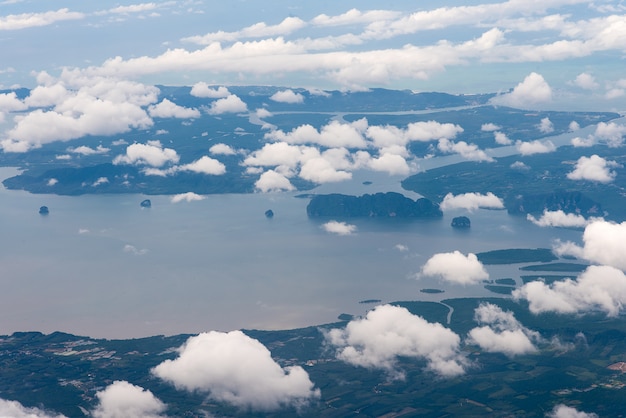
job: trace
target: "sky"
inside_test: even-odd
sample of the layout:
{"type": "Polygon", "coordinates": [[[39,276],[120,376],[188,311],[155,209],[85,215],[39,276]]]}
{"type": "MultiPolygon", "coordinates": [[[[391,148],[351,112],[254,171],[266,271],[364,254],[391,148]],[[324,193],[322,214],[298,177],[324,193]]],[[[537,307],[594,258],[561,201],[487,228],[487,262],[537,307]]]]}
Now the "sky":
{"type": "MultiPolygon", "coordinates": [[[[3,152],[21,152],[54,140],[70,140],[90,133],[109,134],[150,127],[155,117],[194,118],[198,111],[158,100],[155,85],[193,85],[197,97],[218,98],[209,113],[248,110],[222,87],[236,85],[275,85],[293,88],[359,91],[374,87],[466,94],[513,91],[498,104],[552,109],[575,108],[622,111],[626,108],[626,75],[623,71],[626,48],[626,5],[621,1],[553,0],[465,1],[426,2],[420,1],[199,1],[112,2],[0,0],[0,89],[28,88],[34,91],[25,101],[0,93],[0,142],[3,152]],[[46,126],[46,133],[32,128],[46,126]],[[55,106],[55,112],[41,111],[55,106]]],[[[510,356],[530,353],[551,344],[495,305],[483,304],[475,311],[477,326],[463,337],[397,307],[381,306],[342,329],[330,330],[327,339],[339,359],[355,366],[385,370],[391,379],[402,378],[396,359],[402,355],[426,360],[428,370],[441,377],[463,375],[468,369],[460,348],[465,343],[510,356]],[[383,344],[380,330],[396,335],[398,344],[383,344]]],[[[229,333],[210,332],[193,337],[178,350],[179,358],[157,366],[151,373],[183,391],[200,391],[217,400],[264,410],[319,399],[320,393],[302,368],[282,369],[259,342],[235,330],[229,333]],[[243,380],[240,359],[257,359],[258,380],[243,380]],[[201,347],[220,347],[240,349],[228,363],[201,347]],[[206,369],[203,379],[193,379],[189,369],[206,369]],[[218,371],[230,379],[207,379],[218,371]]],[[[322,131],[301,127],[288,132],[276,129],[267,133],[272,142],[244,159],[244,164],[264,172],[256,186],[261,190],[291,190],[286,174],[300,163],[300,177],[319,183],[347,177],[340,163],[327,169],[330,161],[344,161],[343,151],[375,144],[380,156],[365,162],[372,168],[395,167],[395,174],[409,174],[401,152],[408,141],[439,139],[439,148],[446,152],[476,152],[452,141],[460,128],[450,124],[431,127],[416,124],[393,134],[398,143],[389,143],[389,128],[355,124],[328,124],[322,131]],[[302,146],[304,142],[344,149],[304,159],[302,146]]],[[[529,220],[541,226],[585,226],[582,245],[565,241],[554,246],[557,253],[576,256],[593,264],[577,278],[549,285],[531,281],[514,292],[514,299],[528,301],[531,311],[579,314],[598,309],[608,316],[620,315],[626,302],[625,252],[626,223],[617,224],[551,212],[529,220]]],[[[180,164],[176,152],[154,142],[130,145],[116,163],[146,163],[158,176],[188,170],[219,175],[225,168],[209,156],[180,164]]],[[[150,393],[127,382],[116,382],[98,394],[99,404],[93,416],[105,417],[134,408],[146,416],[161,416],[165,406],[150,393]],[[134,405],[120,403],[131,392],[134,405]]],[[[452,251],[433,255],[418,273],[460,285],[478,283],[489,277],[475,255],[452,251]]],[[[616,163],[592,154],[577,161],[568,178],[609,183],[614,180],[616,163]]],[[[481,207],[499,208],[502,204],[495,195],[447,195],[444,207],[474,210],[481,207]]],[[[595,133],[609,142],[616,130],[616,146],[622,145],[624,126],[604,124],[595,133]]],[[[518,143],[521,155],[554,151],[553,143],[518,143]]],[[[323,226],[330,233],[347,236],[357,232],[354,224],[330,223],[323,226]]],[[[291,103],[302,99],[287,88],[274,100],[291,103]]],[[[1,408],[30,414],[19,405],[2,401],[1,408]]],[[[495,140],[503,145],[511,141],[494,126],[495,140]]],[[[557,406],[553,416],[566,416],[568,406],[557,406]]],[[[196,194],[175,196],[178,201],[200,199],[196,194]]],[[[549,119],[538,128],[550,132],[549,119]]],[[[222,147],[214,155],[237,151],[222,147]]],[[[482,153],[472,159],[490,161],[482,153]]],[[[101,152],[87,147],[77,152],[101,152]]]]}

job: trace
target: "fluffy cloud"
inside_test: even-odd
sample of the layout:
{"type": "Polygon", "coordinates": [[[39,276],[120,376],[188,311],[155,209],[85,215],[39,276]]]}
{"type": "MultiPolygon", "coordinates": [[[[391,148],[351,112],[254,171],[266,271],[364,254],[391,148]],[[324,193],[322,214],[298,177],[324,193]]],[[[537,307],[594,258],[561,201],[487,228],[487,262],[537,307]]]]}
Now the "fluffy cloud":
{"type": "Polygon", "coordinates": [[[191,42],[202,45],[208,45],[215,42],[234,41],[244,38],[252,38],[269,37],[289,34],[306,26],[306,22],[296,17],[287,17],[277,25],[268,25],[264,22],[260,22],[237,31],[231,32],[220,31],[200,36],[195,36],[184,38],[183,41],[191,42]]]}
{"type": "Polygon", "coordinates": [[[269,192],[290,191],[295,190],[295,188],[286,176],[277,172],[273,170],[269,170],[260,175],[259,179],[255,183],[255,188],[264,193],[269,192]]]}
{"type": "Polygon", "coordinates": [[[275,130],[266,134],[264,138],[275,141],[280,141],[291,144],[315,144],[328,147],[365,148],[367,144],[360,130],[360,122],[355,122],[350,124],[333,121],[328,124],[323,126],[319,131],[309,124],[302,125],[287,133],[280,130],[275,130]]]}
{"type": "Polygon", "coordinates": [[[506,134],[502,132],[496,131],[494,134],[495,141],[497,144],[504,145],[509,145],[513,142],[506,134]]]}
{"type": "Polygon", "coordinates": [[[613,167],[620,167],[620,165],[614,161],[608,161],[594,154],[590,157],[585,157],[583,156],[579,158],[573,171],[567,174],[567,178],[571,180],[585,180],[602,183],[608,183],[613,181],[616,175],[615,171],[609,169],[613,167]]]}
{"type": "Polygon", "coordinates": [[[331,329],[327,335],[327,341],[337,349],[337,358],[353,365],[386,370],[395,378],[403,378],[402,373],[397,370],[397,357],[410,357],[427,360],[427,368],[441,376],[456,376],[464,373],[465,360],[459,352],[460,339],[457,334],[437,323],[430,323],[421,317],[412,314],[405,308],[388,305],[382,305],[368,312],[364,318],[350,321],[344,329],[331,329]]]}
{"type": "Polygon", "coordinates": [[[450,253],[439,253],[432,256],[424,265],[421,271],[421,275],[438,277],[443,280],[449,282],[463,285],[480,283],[482,281],[489,278],[489,274],[484,267],[475,254],[470,253],[466,256],[459,251],[455,251],[450,253]]]}
{"type": "Polygon", "coordinates": [[[352,174],[343,170],[337,170],[329,160],[321,156],[308,159],[302,164],[299,175],[303,179],[317,183],[323,184],[324,183],[345,181],[352,178],[352,174]]]}
{"type": "Polygon", "coordinates": [[[173,360],[166,360],[153,369],[154,375],[173,384],[179,389],[208,393],[209,398],[222,402],[226,402],[239,407],[260,410],[274,410],[284,406],[294,405],[298,406],[320,396],[319,389],[314,389],[307,373],[299,366],[282,368],[272,359],[270,351],[258,341],[249,337],[240,331],[225,333],[212,331],[191,337],[178,350],[178,357],[173,360]]]}
{"type": "Polygon", "coordinates": [[[594,90],[598,88],[599,84],[595,80],[595,79],[591,74],[585,73],[580,73],[576,78],[573,83],[575,85],[583,89],[588,90],[594,90]]]}
{"type": "Polygon", "coordinates": [[[580,228],[584,227],[590,223],[599,219],[591,217],[588,221],[584,216],[572,213],[566,213],[562,210],[552,211],[544,210],[542,216],[538,219],[531,214],[527,214],[527,219],[536,225],[543,227],[553,227],[576,228],[580,228]]]}
{"type": "Polygon", "coordinates": [[[567,406],[563,404],[557,404],[553,409],[546,417],[553,418],[598,418],[598,415],[594,413],[588,413],[580,411],[575,408],[567,406]]]}
{"type": "Polygon", "coordinates": [[[513,107],[518,108],[531,108],[540,104],[546,103],[552,101],[552,89],[541,75],[534,72],[530,74],[510,92],[496,97],[491,100],[493,104],[513,107]]]}
{"type": "Polygon", "coordinates": [[[385,172],[391,175],[408,175],[411,170],[404,157],[400,155],[392,153],[384,153],[376,158],[368,159],[366,166],[375,171],[385,172]]]}
{"type": "Polygon", "coordinates": [[[554,126],[551,120],[547,117],[542,119],[541,119],[540,123],[538,127],[541,133],[547,134],[553,132],[554,130],[554,126]]]}
{"type": "Polygon", "coordinates": [[[542,141],[536,140],[527,142],[518,140],[516,143],[516,148],[521,155],[526,156],[535,154],[548,153],[552,152],[556,150],[556,146],[550,141],[542,141]]]}
{"type": "Polygon", "coordinates": [[[577,137],[572,138],[570,142],[574,147],[590,147],[596,144],[595,137],[592,135],[590,135],[585,138],[577,137]]]}
{"type": "Polygon", "coordinates": [[[327,232],[339,235],[351,235],[356,232],[357,228],[355,225],[348,224],[344,222],[330,221],[322,225],[322,228],[327,232]]]}
{"type": "Polygon", "coordinates": [[[496,305],[488,303],[482,303],[475,311],[475,320],[480,324],[484,324],[484,326],[473,328],[469,333],[468,343],[479,345],[484,350],[488,352],[498,352],[511,356],[531,353],[537,350],[533,342],[541,339],[539,334],[524,327],[514,316],[512,312],[504,312],[501,308],[496,305]]]}
{"type": "Polygon", "coordinates": [[[67,418],[63,415],[58,415],[49,413],[37,408],[29,408],[25,407],[17,401],[12,401],[0,399],[0,417],[13,418],[67,418]]]}
{"type": "Polygon", "coordinates": [[[11,112],[25,110],[28,106],[22,101],[18,98],[16,92],[6,93],[0,94],[0,112],[11,112]]]}
{"type": "Polygon", "coordinates": [[[196,97],[218,99],[227,97],[231,94],[227,88],[222,86],[215,88],[211,88],[206,82],[200,82],[193,85],[190,92],[191,95],[196,97]]]}
{"type": "Polygon", "coordinates": [[[471,211],[481,208],[496,209],[503,209],[504,205],[503,201],[492,193],[490,191],[485,195],[478,193],[465,193],[454,196],[452,193],[448,193],[444,198],[440,206],[442,210],[446,210],[465,209],[471,211]]]}
{"type": "Polygon", "coordinates": [[[454,142],[444,138],[439,140],[438,145],[439,150],[446,153],[456,153],[468,160],[473,161],[479,161],[492,162],[495,160],[486,154],[485,151],[479,149],[477,145],[468,143],[464,141],[454,142]]]}
{"type": "Polygon", "coordinates": [[[559,243],[554,248],[555,252],[560,255],[571,255],[582,258],[591,262],[601,264],[612,266],[620,269],[626,271],[626,247],[623,242],[626,242],[626,221],[620,224],[609,222],[602,220],[596,220],[587,225],[583,234],[583,246],[580,247],[571,242],[559,243]]]}
{"type": "Polygon", "coordinates": [[[594,135],[597,139],[606,142],[608,146],[613,147],[618,147],[622,145],[623,141],[623,137],[626,133],[626,125],[618,124],[614,122],[604,123],[606,122],[600,122],[596,127],[594,135]]]}
{"type": "Polygon", "coordinates": [[[270,100],[277,102],[284,103],[289,103],[296,104],[304,102],[304,97],[301,93],[296,93],[290,89],[279,91],[270,96],[270,100]]]}
{"type": "Polygon", "coordinates": [[[155,105],[150,106],[148,110],[151,117],[166,118],[170,118],[170,117],[183,119],[188,118],[196,118],[200,117],[200,113],[197,109],[189,108],[177,105],[169,100],[165,98],[159,103],[155,105]]]}
{"type": "Polygon", "coordinates": [[[150,141],[146,144],[135,143],[128,146],[125,155],[120,155],[114,158],[113,164],[137,164],[148,165],[152,167],[161,167],[167,163],[176,163],[179,161],[179,157],[174,149],[167,148],[163,148],[159,141],[150,141]]]}
{"type": "Polygon", "coordinates": [[[211,103],[208,113],[212,115],[217,115],[227,113],[238,113],[247,111],[247,107],[246,103],[242,101],[239,97],[233,94],[226,96],[228,97],[221,98],[211,103]]]}
{"type": "Polygon", "coordinates": [[[221,175],[226,172],[226,168],[224,164],[217,160],[206,156],[204,156],[199,159],[189,164],[181,165],[178,169],[182,171],[191,171],[197,173],[207,174],[212,175],[221,175]]]}
{"type": "Polygon", "coordinates": [[[165,411],[166,406],[149,391],[125,381],[116,381],[103,390],[96,393],[99,402],[97,407],[92,413],[93,418],[119,418],[123,417],[144,418],[152,418],[165,417],[161,414],[165,411]]]}
{"type": "Polygon", "coordinates": [[[63,8],[58,10],[38,13],[26,13],[14,15],[8,15],[0,17],[0,30],[17,30],[50,25],[60,21],[83,19],[85,15],[79,12],[72,12],[67,8],[63,8]]]}
{"type": "Polygon", "coordinates": [[[98,145],[95,149],[87,146],[82,145],[84,146],[79,146],[75,148],[68,148],[67,151],[73,153],[84,155],[86,156],[91,155],[100,154],[104,154],[110,151],[110,149],[108,148],[103,147],[102,145],[98,145]]]}
{"type": "Polygon", "coordinates": [[[220,143],[219,143],[210,147],[209,151],[211,154],[220,155],[234,155],[237,153],[236,152],[233,148],[226,144],[220,143]]]}
{"type": "Polygon", "coordinates": [[[187,192],[185,193],[177,194],[171,197],[171,199],[170,199],[172,203],[178,203],[183,201],[188,202],[198,201],[206,199],[205,198],[205,197],[192,192],[187,192]]]}
{"type": "Polygon", "coordinates": [[[481,130],[487,132],[497,131],[503,128],[493,123],[487,123],[481,125],[481,130]]]}
{"type": "Polygon", "coordinates": [[[551,312],[566,314],[576,313],[581,314],[593,311],[601,311],[612,317],[619,315],[626,303],[626,277],[622,271],[610,266],[590,266],[575,280],[567,279],[547,285],[542,281],[533,281],[526,284],[513,292],[513,298],[517,300],[524,299],[528,301],[530,311],[534,313],[551,312]]]}

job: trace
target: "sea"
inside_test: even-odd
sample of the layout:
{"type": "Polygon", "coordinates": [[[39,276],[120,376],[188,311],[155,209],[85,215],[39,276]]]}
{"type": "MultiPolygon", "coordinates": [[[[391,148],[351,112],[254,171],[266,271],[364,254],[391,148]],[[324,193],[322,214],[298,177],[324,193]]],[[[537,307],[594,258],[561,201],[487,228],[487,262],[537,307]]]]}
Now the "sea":
{"type": "MultiPolygon", "coordinates": [[[[465,253],[512,248],[550,248],[556,240],[581,242],[581,230],[537,227],[523,217],[509,215],[503,210],[447,211],[442,219],[420,221],[361,219],[348,220],[357,230],[348,236],[325,232],[322,221],[306,217],[307,198],[297,193],[271,193],[207,195],[202,200],[173,203],[170,196],[148,196],[132,194],[61,196],[0,189],[0,336],[18,331],[63,332],[99,338],[115,339],[241,329],[290,329],[335,322],[340,314],[363,315],[376,304],[362,302],[376,300],[380,303],[411,300],[439,301],[445,298],[499,296],[486,290],[482,284],[461,286],[418,274],[427,259],[436,253],[458,251],[465,253]],[[471,230],[459,231],[450,227],[452,217],[467,214],[472,222],[471,230]],[[421,293],[425,287],[445,290],[439,294],[421,293]],[[39,207],[48,206],[49,215],[39,215],[39,207]],[[152,200],[150,209],[139,205],[145,199],[152,200]],[[275,213],[272,219],[264,215],[269,208],[275,213]]],[[[419,195],[401,190],[401,177],[369,172],[355,172],[352,181],[320,186],[313,193],[348,192],[352,194],[397,191],[415,199],[419,195]]],[[[520,282],[520,265],[486,266],[491,279],[510,277],[520,282]]],[[[15,168],[0,168],[0,180],[19,173],[15,168]]]]}

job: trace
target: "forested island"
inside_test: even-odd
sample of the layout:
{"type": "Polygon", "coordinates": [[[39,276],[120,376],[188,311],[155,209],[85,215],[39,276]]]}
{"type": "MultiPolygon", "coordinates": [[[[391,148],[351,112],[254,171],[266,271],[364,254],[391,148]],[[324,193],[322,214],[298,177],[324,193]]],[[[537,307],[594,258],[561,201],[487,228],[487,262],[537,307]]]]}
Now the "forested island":
{"type": "Polygon", "coordinates": [[[314,195],[307,206],[307,215],[312,218],[319,217],[353,218],[358,217],[389,218],[439,218],[444,215],[438,205],[425,198],[420,198],[415,201],[399,193],[390,192],[386,193],[367,194],[360,196],[355,196],[339,194],[314,195]]]}

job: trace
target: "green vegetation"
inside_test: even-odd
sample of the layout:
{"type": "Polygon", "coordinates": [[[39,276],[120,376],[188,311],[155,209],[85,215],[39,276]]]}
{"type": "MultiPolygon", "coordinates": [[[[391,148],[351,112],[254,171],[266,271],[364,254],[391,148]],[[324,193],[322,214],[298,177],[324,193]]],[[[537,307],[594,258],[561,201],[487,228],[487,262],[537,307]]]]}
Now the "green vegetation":
{"type": "Polygon", "coordinates": [[[536,249],[509,249],[489,251],[476,254],[478,260],[487,265],[524,263],[533,262],[547,262],[559,259],[552,253],[551,249],[540,248],[536,249]]]}
{"type": "Polygon", "coordinates": [[[433,294],[444,293],[445,291],[440,289],[428,288],[423,288],[425,289],[420,289],[420,292],[429,294],[433,294]]]}

